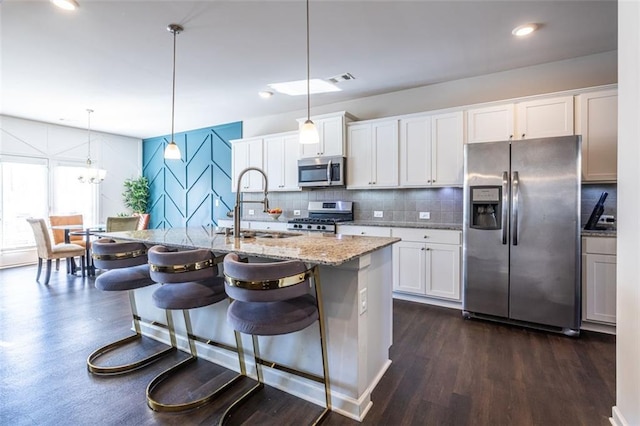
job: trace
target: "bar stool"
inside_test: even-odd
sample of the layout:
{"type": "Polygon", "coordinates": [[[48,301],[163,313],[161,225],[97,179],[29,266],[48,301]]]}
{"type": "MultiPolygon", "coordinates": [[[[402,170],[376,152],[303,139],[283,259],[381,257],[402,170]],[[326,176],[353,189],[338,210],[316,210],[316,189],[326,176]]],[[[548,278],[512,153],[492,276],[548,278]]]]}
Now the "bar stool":
{"type": "MultiPolygon", "coordinates": [[[[240,363],[241,372],[209,394],[191,401],[175,404],[162,403],[156,399],[155,394],[161,384],[198,358],[196,350],[195,340],[237,353],[237,349],[228,345],[194,335],[188,310],[215,304],[227,299],[224,286],[224,278],[219,276],[216,261],[221,261],[223,257],[217,258],[208,250],[201,249],[178,251],[171,251],[166,247],[158,245],[150,248],[148,252],[151,278],[156,282],[164,284],[153,293],[153,299],[156,306],[166,310],[172,346],[177,347],[174,325],[171,310],[182,310],[185,324],[190,356],[154,378],[147,387],[147,402],[150,408],[156,411],[177,412],[197,408],[211,401],[245,375],[244,364],[240,363]]],[[[240,338],[238,333],[234,333],[237,345],[240,338]]]]}
{"type": "Polygon", "coordinates": [[[234,330],[252,336],[254,361],[256,368],[258,383],[232,404],[224,413],[220,423],[224,422],[253,394],[264,387],[262,365],[288,372],[324,384],[326,407],[312,424],[319,424],[331,410],[324,318],[319,274],[317,265],[309,269],[301,261],[285,261],[265,263],[246,263],[241,261],[236,253],[231,253],[224,257],[224,270],[226,291],[232,301],[227,312],[227,320],[234,330]],[[269,336],[287,334],[304,329],[315,322],[319,321],[320,341],[323,369],[323,376],[301,371],[262,359],[260,355],[257,336],[269,336]],[[314,279],[315,297],[309,293],[310,278],[314,279]]]}
{"type": "Polygon", "coordinates": [[[98,276],[95,281],[95,287],[103,291],[127,291],[129,296],[135,334],[104,346],[91,353],[87,360],[87,365],[90,372],[97,375],[115,375],[127,373],[153,363],[176,349],[170,347],[133,362],[116,366],[98,366],[94,362],[103,355],[131,342],[142,338],[140,323],[141,319],[138,314],[133,290],[155,284],[150,276],[147,261],[147,250],[144,244],[136,242],[116,242],[110,239],[100,239],[93,242],[93,256],[96,268],[108,270],[98,276]]]}

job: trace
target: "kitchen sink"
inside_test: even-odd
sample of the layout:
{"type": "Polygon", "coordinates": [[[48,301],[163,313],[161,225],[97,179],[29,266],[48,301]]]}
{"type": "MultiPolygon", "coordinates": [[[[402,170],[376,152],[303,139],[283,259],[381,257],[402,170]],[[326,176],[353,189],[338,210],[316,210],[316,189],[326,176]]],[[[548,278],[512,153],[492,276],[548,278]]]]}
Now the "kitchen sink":
{"type": "Polygon", "coordinates": [[[266,238],[277,239],[294,237],[302,235],[303,234],[289,233],[259,233],[255,234],[256,239],[257,238],[266,238]]]}

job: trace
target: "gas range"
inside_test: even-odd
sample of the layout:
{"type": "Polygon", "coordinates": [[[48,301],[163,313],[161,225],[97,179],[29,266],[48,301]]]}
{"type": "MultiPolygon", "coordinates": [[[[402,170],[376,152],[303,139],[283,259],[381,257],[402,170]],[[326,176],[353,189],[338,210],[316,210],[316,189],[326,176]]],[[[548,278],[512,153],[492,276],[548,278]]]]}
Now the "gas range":
{"type": "Polygon", "coordinates": [[[335,233],[336,229],[336,224],[340,222],[353,221],[353,203],[349,201],[310,201],[308,206],[309,216],[305,218],[295,218],[288,221],[287,226],[287,230],[309,231],[335,233]]]}

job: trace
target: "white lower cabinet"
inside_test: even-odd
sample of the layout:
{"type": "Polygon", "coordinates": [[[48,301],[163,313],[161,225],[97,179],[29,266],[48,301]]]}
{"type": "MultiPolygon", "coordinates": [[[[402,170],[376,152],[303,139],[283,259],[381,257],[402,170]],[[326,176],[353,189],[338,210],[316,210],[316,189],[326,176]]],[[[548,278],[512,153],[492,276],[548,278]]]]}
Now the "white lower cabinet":
{"type": "Polygon", "coordinates": [[[616,321],[616,238],[586,237],[583,240],[582,269],[583,305],[583,320],[615,325],[616,321]]]}
{"type": "Polygon", "coordinates": [[[393,244],[393,291],[401,293],[405,293],[459,302],[460,298],[461,254],[461,232],[445,230],[426,230],[407,228],[392,228],[392,236],[403,238],[400,242],[393,244]]]}
{"type": "Polygon", "coordinates": [[[391,237],[391,228],[387,227],[379,226],[371,226],[349,225],[338,225],[336,233],[346,235],[374,236],[377,237],[391,237]]]}

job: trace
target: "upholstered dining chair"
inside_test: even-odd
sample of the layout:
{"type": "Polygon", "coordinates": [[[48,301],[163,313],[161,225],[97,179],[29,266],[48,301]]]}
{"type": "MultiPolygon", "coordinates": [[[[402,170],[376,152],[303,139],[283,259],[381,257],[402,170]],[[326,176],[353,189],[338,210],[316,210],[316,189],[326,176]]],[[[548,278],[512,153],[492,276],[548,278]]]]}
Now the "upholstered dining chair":
{"type": "MultiPolygon", "coordinates": [[[[53,227],[69,225],[76,225],[82,228],[83,226],[83,215],[79,214],[73,215],[53,215],[49,216],[49,223],[52,227],[53,245],[54,244],[58,244],[67,243],[65,240],[65,229],[54,229],[53,227]]],[[[69,235],[68,243],[77,244],[85,248],[87,244],[84,235],[69,235]]],[[[56,259],[56,270],[59,270],[59,259],[56,259]]],[[[67,266],[69,267],[71,263],[67,262],[67,266]]]]}
{"type": "Polygon", "coordinates": [[[56,260],[76,257],[81,257],[81,266],[82,276],[85,277],[85,248],[79,245],[62,243],[53,245],[45,220],[41,218],[26,218],[33,230],[36,243],[38,258],[38,267],[36,280],[38,281],[40,278],[43,260],[47,260],[47,268],[46,272],[45,285],[48,285],[51,276],[52,260],[56,260]]]}
{"type": "Polygon", "coordinates": [[[148,213],[134,213],[133,216],[137,216],[139,219],[137,230],[143,230],[148,229],[149,224],[150,220],[150,214],[148,213]]]}
{"type": "Polygon", "coordinates": [[[106,217],[106,232],[130,231],[138,230],[139,217],[135,216],[116,216],[112,217],[106,217]]]}

